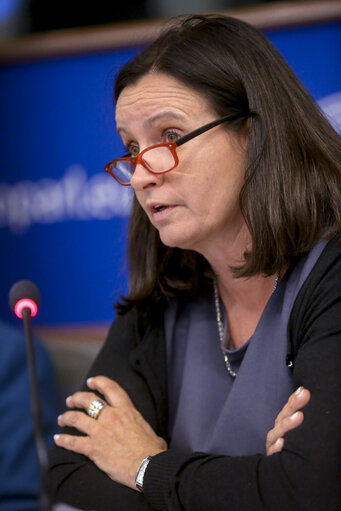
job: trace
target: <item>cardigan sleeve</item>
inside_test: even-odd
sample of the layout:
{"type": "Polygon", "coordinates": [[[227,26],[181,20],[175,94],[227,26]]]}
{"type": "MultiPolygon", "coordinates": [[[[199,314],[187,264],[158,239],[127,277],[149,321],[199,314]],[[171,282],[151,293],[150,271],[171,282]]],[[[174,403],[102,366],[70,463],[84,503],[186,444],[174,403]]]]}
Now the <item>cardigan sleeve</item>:
{"type": "Polygon", "coordinates": [[[288,332],[291,341],[298,349],[293,370],[294,387],[303,386],[311,391],[311,400],[304,410],[304,423],[286,435],[283,451],[268,457],[260,454],[240,457],[222,456],[204,453],[181,454],[170,450],[153,457],[146,470],[144,481],[145,496],[154,509],[161,511],[206,511],[211,508],[217,511],[309,511],[336,511],[341,509],[341,258],[339,244],[330,245],[318,262],[299,293],[292,311],[288,332]]]}
{"type": "MultiPolygon", "coordinates": [[[[107,511],[111,510],[128,511],[136,510],[147,511],[152,509],[142,494],[113,481],[90,460],[84,456],[64,449],[54,445],[50,452],[50,465],[49,480],[53,503],[64,503],[83,510],[107,511]]],[[[152,427],[160,434],[160,427],[155,404],[155,398],[150,391],[142,372],[134,369],[134,362],[138,367],[141,362],[139,358],[132,359],[131,355],[141,340],[141,333],[138,328],[137,316],[134,311],[122,316],[117,316],[110,330],[106,341],[87,376],[104,375],[114,379],[127,391],[135,405],[152,427]]],[[[71,428],[63,428],[62,432],[77,435],[81,434],[76,430],[71,428]]],[[[149,380],[154,376],[150,375],[149,380]]]]}

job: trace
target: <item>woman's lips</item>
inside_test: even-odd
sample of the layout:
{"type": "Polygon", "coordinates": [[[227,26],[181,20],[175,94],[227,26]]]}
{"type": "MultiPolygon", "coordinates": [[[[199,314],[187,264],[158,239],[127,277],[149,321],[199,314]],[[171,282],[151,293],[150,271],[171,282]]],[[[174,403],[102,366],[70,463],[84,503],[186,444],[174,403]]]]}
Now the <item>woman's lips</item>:
{"type": "Polygon", "coordinates": [[[167,217],[177,206],[175,205],[159,204],[155,204],[149,208],[151,212],[153,220],[161,220],[167,217]]]}

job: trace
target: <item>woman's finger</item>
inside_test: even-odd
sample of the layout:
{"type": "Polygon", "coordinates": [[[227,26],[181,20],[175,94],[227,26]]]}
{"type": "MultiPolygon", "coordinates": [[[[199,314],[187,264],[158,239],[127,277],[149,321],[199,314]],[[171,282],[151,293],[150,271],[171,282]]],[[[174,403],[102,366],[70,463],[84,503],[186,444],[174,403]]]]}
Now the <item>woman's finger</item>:
{"type": "Polygon", "coordinates": [[[284,445],[284,438],[278,438],[275,443],[274,443],[270,446],[268,452],[267,450],[267,455],[271,455],[282,450],[284,445]]]}
{"type": "Polygon", "coordinates": [[[63,434],[57,434],[53,436],[55,442],[58,446],[89,457],[90,451],[90,441],[89,437],[85,436],[78,436],[63,434]]]}
{"type": "Polygon", "coordinates": [[[281,420],[273,429],[268,432],[267,439],[267,447],[273,446],[280,438],[283,438],[286,433],[302,424],[304,417],[303,413],[301,411],[297,411],[292,415],[281,420]]]}
{"type": "Polygon", "coordinates": [[[284,438],[286,433],[301,425],[304,419],[303,412],[299,411],[309,402],[311,396],[310,392],[302,387],[299,387],[290,397],[289,399],[278,415],[275,421],[274,428],[269,431],[266,440],[266,452],[268,456],[282,450],[284,445],[284,438]]]}
{"type": "Polygon", "coordinates": [[[92,392],[77,392],[72,395],[66,398],[66,405],[70,408],[75,408],[87,410],[92,402],[97,399],[98,399],[105,404],[104,400],[99,399],[97,395],[92,392]]]}
{"type": "Polygon", "coordinates": [[[125,405],[133,405],[131,399],[123,388],[117,383],[115,381],[104,376],[97,376],[88,379],[87,384],[90,389],[98,392],[104,396],[107,403],[111,406],[115,407],[125,405]]]}
{"type": "Polygon", "coordinates": [[[278,415],[276,419],[275,424],[292,415],[303,407],[309,402],[310,398],[310,393],[308,390],[301,386],[292,394],[287,402],[278,415]]]}
{"type": "Polygon", "coordinates": [[[79,431],[88,435],[93,432],[93,428],[96,424],[95,420],[82,412],[78,411],[67,411],[58,417],[57,421],[59,426],[64,427],[68,426],[69,427],[75,428],[79,431]]]}

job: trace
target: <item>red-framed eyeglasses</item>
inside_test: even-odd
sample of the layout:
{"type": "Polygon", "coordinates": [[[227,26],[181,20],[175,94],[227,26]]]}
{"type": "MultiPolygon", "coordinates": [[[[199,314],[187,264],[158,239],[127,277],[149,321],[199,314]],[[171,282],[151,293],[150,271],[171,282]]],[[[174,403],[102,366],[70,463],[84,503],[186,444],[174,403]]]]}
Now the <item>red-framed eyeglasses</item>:
{"type": "Polygon", "coordinates": [[[136,167],[139,164],[143,165],[145,169],[153,174],[163,174],[171,171],[178,165],[179,161],[176,148],[218,125],[237,118],[241,115],[234,113],[222,117],[194,130],[176,141],[154,145],[146,148],[136,156],[124,155],[123,157],[117,158],[108,163],[104,168],[106,172],[110,174],[118,183],[124,186],[129,186],[136,167]]]}

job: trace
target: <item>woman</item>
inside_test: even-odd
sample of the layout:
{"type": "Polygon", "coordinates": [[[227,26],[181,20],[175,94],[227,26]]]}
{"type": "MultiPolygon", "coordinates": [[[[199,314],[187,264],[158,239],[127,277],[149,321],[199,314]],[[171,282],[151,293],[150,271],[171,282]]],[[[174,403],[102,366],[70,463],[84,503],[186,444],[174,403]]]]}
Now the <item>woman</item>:
{"type": "Polygon", "coordinates": [[[118,306],[118,315],[84,389],[67,399],[69,410],[58,419],[63,428],[51,456],[51,477],[57,499],[85,509],[244,510],[340,509],[340,435],[341,287],[338,280],[341,268],[341,154],[339,138],[278,53],[258,31],[241,21],[220,16],[193,16],[170,27],[158,40],[124,67],[116,79],[116,123],[128,154],[109,163],[105,169],[121,184],[133,186],[135,197],[130,229],[130,293],[118,306]]]}

